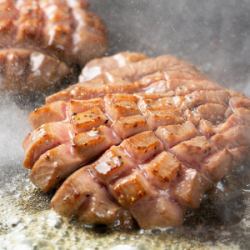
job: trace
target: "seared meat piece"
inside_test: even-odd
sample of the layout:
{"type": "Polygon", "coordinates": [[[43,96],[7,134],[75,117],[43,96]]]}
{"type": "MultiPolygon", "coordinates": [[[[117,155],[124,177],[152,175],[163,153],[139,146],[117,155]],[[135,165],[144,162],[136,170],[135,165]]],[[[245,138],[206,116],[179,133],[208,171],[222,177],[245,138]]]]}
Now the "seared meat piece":
{"type": "MultiPolygon", "coordinates": [[[[33,167],[31,177],[32,181],[46,192],[54,187],[60,180],[66,178],[69,174],[95,157],[112,145],[120,144],[121,138],[126,138],[138,132],[138,136],[133,136],[128,140],[123,141],[121,145],[110,149],[95,163],[88,168],[95,167],[100,185],[107,182],[107,188],[111,189],[110,185],[119,180],[119,197],[117,199],[121,205],[128,209],[142,227],[148,227],[174,225],[180,223],[183,212],[177,204],[184,206],[197,207],[205,190],[214,182],[224,177],[233,165],[243,159],[244,155],[238,156],[242,147],[249,148],[250,139],[246,134],[244,140],[239,140],[249,127],[250,110],[243,108],[245,112],[238,113],[238,109],[227,118],[223,116],[223,123],[219,127],[216,122],[212,123],[214,114],[208,117],[211,121],[215,135],[211,137],[206,137],[198,130],[199,124],[196,125],[189,120],[190,114],[185,117],[186,108],[180,108],[179,120],[175,108],[172,115],[175,119],[169,119],[171,111],[168,105],[171,100],[177,96],[169,97],[154,96],[151,100],[149,95],[125,95],[117,94],[104,97],[104,103],[96,114],[97,107],[72,115],[71,122],[75,132],[74,138],[66,137],[60,130],[58,126],[61,122],[51,123],[57,132],[52,136],[48,132],[41,134],[46,141],[45,146],[51,148],[49,142],[57,142],[60,135],[68,142],[49,150],[40,156],[33,167]],[[139,205],[142,201],[134,208],[124,204],[140,198],[140,194],[147,191],[140,191],[140,185],[150,185],[143,182],[138,175],[130,178],[130,173],[141,167],[145,168],[148,181],[152,182],[156,189],[160,187],[172,194],[174,198],[161,197],[146,198],[145,204],[139,205]],[[161,208],[159,212],[163,213],[165,205],[171,211],[170,218],[166,216],[165,222],[159,218],[152,217],[153,222],[147,221],[148,225],[141,217],[140,206],[145,207],[149,198],[151,206],[158,206],[152,201],[160,199],[161,208]],[[157,111],[165,108],[169,109],[164,123],[160,126],[154,125],[147,114],[149,110],[157,111]],[[120,185],[125,182],[119,179],[126,176],[137,182],[139,177],[139,187],[130,194],[131,182],[127,184],[129,188],[120,185]],[[101,110],[105,104],[110,105],[110,98],[121,101],[118,114],[115,106],[109,108],[106,115],[101,110]],[[136,106],[131,112],[131,105],[126,109],[128,103],[134,101],[139,108],[142,103],[150,102],[150,106],[145,109],[138,109],[141,114],[137,114],[136,106]],[[235,115],[241,122],[241,127],[236,123],[225,130],[227,124],[235,115]],[[170,179],[175,183],[176,179],[180,178],[180,185],[175,188],[171,189],[170,179]],[[120,201],[120,192],[129,192],[125,201],[120,201]],[[232,142],[228,134],[232,129],[234,137],[232,142]],[[156,129],[155,135],[151,132],[139,133],[147,130],[156,129]],[[218,141],[217,137],[225,139],[218,141]],[[156,164],[158,157],[160,165],[156,164]],[[189,183],[191,176],[193,182],[189,183]],[[81,128],[75,127],[76,123],[81,128]],[[174,199],[176,203],[171,203],[174,199]]],[[[37,145],[40,134],[37,130],[32,133],[33,140],[29,145],[26,156],[33,155],[34,150],[29,149],[37,147],[41,149],[41,139],[37,145]]],[[[60,213],[61,198],[55,198],[54,206],[60,213]]],[[[180,107],[191,107],[188,99],[180,103],[180,107]]],[[[76,211],[72,205],[73,213],[84,213],[81,209],[76,211]]],[[[64,185],[60,189],[65,197],[64,185]]],[[[222,90],[213,91],[214,96],[222,90]]],[[[63,129],[67,128],[66,124],[71,124],[65,121],[63,129]]],[[[225,105],[234,97],[229,97],[225,105]]],[[[74,178],[74,174],[66,183],[74,178]]],[[[191,112],[196,114],[196,108],[191,112]]],[[[153,190],[151,186],[146,190],[153,190]]],[[[101,222],[97,218],[95,222],[101,222]]],[[[120,219],[115,216],[115,220],[120,219]]],[[[67,208],[67,214],[70,213],[67,208]]]]}
{"type": "MultiPolygon", "coordinates": [[[[56,143],[54,139],[48,140],[50,144],[43,147],[43,149],[47,148],[48,151],[42,154],[42,152],[37,150],[32,152],[30,151],[34,148],[37,149],[32,142],[26,152],[31,152],[27,157],[24,163],[27,168],[32,168],[31,179],[35,183],[44,191],[49,191],[54,188],[59,183],[77,169],[84,164],[86,164],[99,155],[111,146],[119,143],[120,139],[115,135],[111,129],[105,126],[101,126],[96,130],[92,130],[88,132],[79,134],[74,138],[74,142],[69,140],[62,144],[56,143]],[[38,159],[34,165],[32,160],[36,157],[38,159]],[[60,146],[53,147],[51,141],[60,146]],[[77,143],[77,148],[74,143],[77,143]],[[40,152],[40,158],[38,155],[40,152]]],[[[46,145],[46,138],[50,138],[46,133],[44,143],[46,145]]],[[[32,136],[37,136],[33,134],[32,136]]]]}
{"type": "MultiPolygon", "coordinates": [[[[194,208],[198,208],[202,199],[204,192],[212,186],[217,181],[224,177],[232,167],[236,167],[240,162],[233,151],[239,151],[239,145],[227,143],[223,149],[219,148],[214,136],[207,138],[202,135],[188,120],[185,124],[169,125],[158,128],[155,133],[148,131],[137,134],[125,140],[118,146],[113,146],[107,151],[94,163],[78,171],[68,178],[57,192],[52,201],[52,205],[56,211],[61,214],[65,214],[65,207],[68,216],[75,214],[87,212],[89,210],[78,209],[72,200],[76,194],[75,190],[71,187],[77,186],[76,177],[81,175],[83,187],[86,173],[91,172],[94,181],[106,186],[107,190],[116,200],[121,206],[129,210],[133,217],[142,228],[151,228],[181,225],[183,219],[183,215],[187,207],[194,208]],[[167,136],[164,130],[170,129],[169,135],[175,136],[174,127],[178,130],[178,136],[182,142],[172,147],[167,146],[163,147],[163,145],[174,145],[173,137],[167,136]],[[72,202],[68,207],[68,200],[72,202]]],[[[242,145],[250,150],[250,139],[248,135],[242,145]]],[[[232,129],[240,129],[236,126],[222,133],[224,137],[232,129]]],[[[91,199],[96,200],[95,191],[90,194],[91,199]]],[[[241,160],[249,158],[248,155],[241,155],[241,160]]],[[[74,199],[79,202],[82,198],[82,194],[74,199]]],[[[247,133],[246,127],[241,133],[247,133]]],[[[83,201],[86,207],[87,201],[83,201]]],[[[96,224],[99,220],[96,216],[96,224]]],[[[120,220],[117,216],[115,220],[120,220]]]]}
{"type": "Polygon", "coordinates": [[[106,49],[106,32],[101,20],[87,9],[88,6],[85,0],[74,1],[64,0],[28,0],[24,1],[18,0],[4,0],[0,2],[0,73],[1,79],[0,90],[25,91],[43,90],[58,83],[62,83],[63,80],[72,81],[76,65],[82,66],[89,60],[103,54],[106,49]]]}
{"type": "Polygon", "coordinates": [[[61,82],[65,79],[69,79],[73,73],[71,69],[64,63],[55,58],[45,54],[31,50],[23,49],[4,49],[0,51],[0,77],[1,79],[0,90],[10,90],[14,91],[18,90],[27,91],[42,90],[47,88],[47,87],[55,85],[61,82]]]}
{"type": "MultiPolygon", "coordinates": [[[[144,86],[134,94],[106,94],[102,92],[101,96],[88,100],[86,95],[82,100],[71,99],[70,101],[61,100],[47,104],[31,114],[33,126],[37,128],[24,141],[25,154],[25,166],[31,169],[31,180],[42,190],[46,192],[58,186],[62,180],[66,179],[53,198],[52,205],[57,212],[68,217],[75,215],[85,223],[131,226],[131,217],[143,228],[152,228],[182,225],[186,208],[198,208],[205,192],[220,180],[232,169],[249,160],[250,138],[248,131],[250,127],[250,102],[247,97],[221,87],[205,79],[203,75],[184,63],[172,64],[176,71],[161,61],[163,57],[155,59],[157,64],[148,76],[144,67],[136,74],[135,83],[144,86]],[[157,84],[165,89],[160,93],[157,84]],[[153,72],[161,68],[164,72],[153,72]],[[149,93],[142,93],[149,89],[149,93]]],[[[140,62],[130,64],[132,69],[148,61],[153,63],[153,59],[146,59],[140,62]]],[[[123,81],[120,86],[125,86],[129,83],[123,81]]],[[[126,75],[122,73],[120,79],[126,75]]]]}
{"type": "Polygon", "coordinates": [[[77,216],[87,223],[90,224],[95,224],[98,220],[98,223],[105,224],[112,224],[117,226],[121,225],[121,224],[127,228],[133,227],[133,222],[131,214],[125,209],[120,206],[115,201],[112,197],[107,191],[105,187],[94,179],[92,171],[88,168],[83,168],[75,173],[74,183],[70,182],[64,186],[67,191],[62,194],[63,200],[67,201],[65,205],[61,207],[61,213],[65,216],[71,216],[73,210],[77,215],[77,216]],[[81,199],[76,199],[77,196],[81,199]],[[84,185],[80,184],[84,183],[84,185]]]}
{"type": "MultiPolygon", "coordinates": [[[[171,90],[175,92],[176,95],[183,95],[191,92],[197,89],[201,90],[206,89],[214,90],[215,89],[222,88],[209,80],[193,66],[174,57],[170,56],[163,56],[155,58],[146,59],[133,63],[128,63],[127,66],[105,72],[88,81],[74,85],[47,98],[47,103],[30,114],[30,121],[33,127],[35,128],[44,123],[61,120],[65,116],[69,106],[73,113],[77,110],[84,110],[86,107],[98,105],[94,99],[91,99],[91,102],[85,100],[92,98],[104,96],[105,94],[112,93],[132,93],[136,92],[157,93],[167,92],[171,90]]],[[[113,57],[101,59],[93,64],[103,69],[102,62],[109,60],[113,61],[113,57]]],[[[140,54],[136,54],[132,53],[131,56],[141,58],[140,54]]],[[[105,67],[114,67],[109,65],[105,67]]],[[[128,57],[128,53],[124,55],[128,57]]],[[[88,66],[86,72],[88,72],[88,66]]]]}
{"type": "Polygon", "coordinates": [[[123,67],[128,66],[129,63],[137,62],[143,60],[147,58],[146,55],[140,53],[130,52],[122,52],[116,54],[112,56],[95,59],[91,60],[90,62],[86,64],[82,71],[80,76],[79,77],[79,82],[84,82],[92,79],[101,74],[111,70],[123,67]]]}
{"type": "Polygon", "coordinates": [[[102,55],[106,48],[105,28],[99,18],[92,13],[87,8],[87,4],[85,0],[74,1],[62,0],[25,0],[27,1],[3,0],[0,5],[0,48],[28,48],[35,51],[41,51],[52,56],[56,57],[70,65],[75,64],[83,65],[90,59],[102,55]]]}
{"type": "MultiPolygon", "coordinates": [[[[180,86],[184,80],[204,80],[207,78],[193,66],[184,61],[178,60],[176,57],[168,56],[161,56],[154,58],[145,59],[134,63],[130,63],[126,66],[102,73],[91,80],[76,84],[69,87],[68,88],[50,96],[45,101],[49,103],[61,100],[67,101],[71,99],[78,99],[80,100],[103,96],[109,93],[131,93],[143,91],[149,93],[159,92],[161,93],[171,89],[170,85],[180,86]],[[167,85],[163,83],[167,81],[167,85]]],[[[186,88],[190,89],[192,88],[192,84],[186,88]]],[[[214,87],[213,83],[212,87],[214,87]]]]}

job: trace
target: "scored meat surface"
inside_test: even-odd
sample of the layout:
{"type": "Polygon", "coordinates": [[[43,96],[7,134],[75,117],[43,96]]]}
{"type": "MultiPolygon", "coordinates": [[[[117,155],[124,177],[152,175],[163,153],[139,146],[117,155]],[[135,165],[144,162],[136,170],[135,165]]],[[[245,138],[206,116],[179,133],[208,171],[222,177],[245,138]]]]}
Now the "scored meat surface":
{"type": "Polygon", "coordinates": [[[163,56],[156,58],[143,58],[137,62],[127,62],[125,67],[111,62],[111,67],[97,75],[92,79],[78,84],[67,90],[67,98],[59,92],[55,101],[51,101],[31,114],[30,119],[34,129],[26,138],[23,144],[25,151],[24,165],[31,170],[31,179],[34,184],[46,192],[56,188],[65,180],[52,199],[52,206],[59,214],[70,217],[76,216],[86,224],[103,224],[126,227],[132,226],[134,219],[141,228],[153,228],[182,225],[186,209],[199,207],[205,192],[216,184],[232,169],[249,160],[250,138],[248,131],[250,127],[250,100],[243,95],[224,88],[210,81],[192,65],[170,56],[163,56]],[[76,95],[72,94],[72,89],[81,87],[76,95]],[[95,85],[99,82],[100,92],[96,92],[95,85]],[[134,94],[129,88],[126,94],[126,86],[132,86],[134,94]],[[94,91],[90,89],[92,82],[94,91]]]}
{"type": "MultiPolygon", "coordinates": [[[[64,117],[69,105],[74,106],[74,109],[82,109],[82,102],[78,102],[78,100],[87,100],[91,98],[102,97],[106,94],[111,93],[132,93],[136,92],[155,93],[161,93],[169,91],[173,88],[177,88],[177,94],[183,94],[192,90],[198,84],[202,90],[205,85],[207,89],[213,89],[217,85],[207,80],[205,76],[198,71],[195,67],[183,61],[178,60],[174,57],[170,56],[162,56],[155,58],[151,58],[140,60],[137,62],[127,62],[125,66],[121,67],[113,62],[115,56],[98,60],[100,66],[96,65],[95,67],[102,67],[104,60],[106,62],[105,66],[113,70],[102,72],[104,71],[100,70],[101,74],[97,75],[93,79],[76,84],[71,86],[66,89],[52,95],[47,98],[47,104],[35,110],[30,116],[30,121],[33,127],[35,128],[47,121],[48,122],[60,120],[64,117]],[[185,79],[185,89],[177,87],[182,85],[185,79]],[[192,82],[196,79],[195,86],[192,82]]],[[[89,68],[91,70],[92,62],[90,62],[83,71],[87,76],[89,68]]],[[[142,54],[137,54],[137,58],[142,58],[142,54]]],[[[120,56],[125,55],[122,53],[117,54],[120,56]]]]}
{"type": "Polygon", "coordinates": [[[87,2],[84,0],[75,1],[69,0],[17,0],[5,0],[0,2],[0,22],[0,48],[27,48],[40,51],[53,55],[68,64],[78,64],[82,66],[90,59],[102,55],[106,48],[106,39],[104,26],[99,18],[87,9],[87,2]]]}
{"type": "Polygon", "coordinates": [[[165,84],[160,82],[163,80],[170,82],[174,79],[178,81],[184,80],[192,80],[205,79],[205,76],[194,67],[186,62],[178,60],[174,57],[168,55],[166,56],[160,56],[156,58],[149,58],[132,63],[128,63],[122,67],[113,68],[113,70],[103,72],[92,79],[83,83],[85,84],[79,83],[71,86],[66,89],[52,95],[47,98],[45,102],[50,103],[59,100],[63,100],[67,101],[71,99],[87,99],[99,96],[103,96],[108,93],[131,93],[143,91],[149,93],[166,91],[165,84]],[[152,86],[145,88],[152,82],[156,83],[152,86]]]}
{"type": "Polygon", "coordinates": [[[50,84],[60,83],[65,78],[72,76],[73,73],[71,68],[77,65],[83,67],[86,62],[93,58],[100,56],[105,52],[107,45],[106,31],[104,25],[98,16],[89,11],[87,1],[83,0],[76,1],[68,0],[2,0],[0,3],[0,44],[1,62],[0,66],[1,74],[4,83],[0,84],[0,89],[15,90],[37,90],[46,88],[50,84]],[[27,78],[35,83],[23,82],[27,78]],[[40,57],[32,56],[37,54],[41,55],[40,57]],[[58,67],[58,74],[55,73],[58,67]],[[15,74],[15,78],[10,76],[15,74]],[[45,68],[47,72],[43,72],[45,68]]]}

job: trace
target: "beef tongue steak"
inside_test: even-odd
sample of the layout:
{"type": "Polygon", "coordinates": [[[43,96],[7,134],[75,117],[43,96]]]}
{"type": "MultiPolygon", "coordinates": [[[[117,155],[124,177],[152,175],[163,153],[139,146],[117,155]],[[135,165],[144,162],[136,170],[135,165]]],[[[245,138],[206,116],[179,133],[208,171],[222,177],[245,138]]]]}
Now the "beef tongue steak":
{"type": "MultiPolygon", "coordinates": [[[[157,58],[140,58],[137,62],[127,61],[125,67],[113,62],[106,68],[102,66],[101,59],[88,67],[100,67],[101,71],[93,79],[80,83],[50,97],[45,105],[31,113],[30,119],[34,129],[26,138],[23,144],[25,151],[24,165],[31,170],[31,179],[34,184],[46,192],[56,188],[65,180],[52,198],[52,206],[58,213],[69,217],[76,216],[85,223],[115,225],[130,227],[134,219],[141,228],[148,229],[181,225],[185,216],[185,210],[198,208],[206,191],[228,174],[230,170],[249,160],[250,138],[250,100],[242,94],[226,89],[210,81],[194,67],[187,63],[170,56],[162,56],[157,58]]],[[[108,62],[114,58],[104,58],[108,62]]]]}
{"type": "Polygon", "coordinates": [[[96,15],[89,11],[87,2],[84,0],[48,0],[0,0],[0,78],[1,76],[0,91],[5,90],[31,92],[35,90],[43,90],[67,80],[69,81],[73,78],[76,65],[83,67],[86,62],[91,59],[100,56],[105,52],[107,45],[106,31],[103,23],[96,15]]]}
{"type": "Polygon", "coordinates": [[[41,51],[45,53],[58,58],[69,65],[74,64],[84,65],[90,59],[102,55],[106,47],[106,39],[104,26],[99,18],[88,10],[86,0],[73,1],[69,0],[45,0],[41,1],[35,0],[28,0],[24,1],[20,0],[3,0],[0,4],[0,18],[1,22],[0,27],[0,48],[28,48],[35,51],[41,51]]]}

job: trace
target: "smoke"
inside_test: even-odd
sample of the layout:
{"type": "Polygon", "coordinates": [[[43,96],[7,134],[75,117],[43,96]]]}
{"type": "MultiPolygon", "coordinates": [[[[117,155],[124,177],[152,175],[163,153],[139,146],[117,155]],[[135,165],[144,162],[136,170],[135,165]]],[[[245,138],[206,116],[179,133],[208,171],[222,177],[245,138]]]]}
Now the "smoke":
{"type": "Polygon", "coordinates": [[[199,66],[203,70],[213,79],[227,87],[242,91],[250,95],[250,29],[250,7],[249,0],[211,0],[207,1],[193,0],[171,0],[167,1],[163,0],[150,1],[146,0],[134,1],[130,0],[128,1],[110,0],[102,1],[92,0],[91,3],[95,12],[96,12],[104,19],[107,24],[110,36],[110,52],[116,52],[122,50],[135,50],[142,51],[150,55],[169,54],[173,54],[188,60],[199,66]]]}
{"type": "Polygon", "coordinates": [[[30,129],[27,120],[28,110],[22,110],[19,105],[15,104],[12,97],[2,94],[0,97],[0,177],[0,181],[5,181],[8,175],[13,175],[17,171],[23,167],[21,163],[23,156],[22,141],[29,130],[30,129]]]}

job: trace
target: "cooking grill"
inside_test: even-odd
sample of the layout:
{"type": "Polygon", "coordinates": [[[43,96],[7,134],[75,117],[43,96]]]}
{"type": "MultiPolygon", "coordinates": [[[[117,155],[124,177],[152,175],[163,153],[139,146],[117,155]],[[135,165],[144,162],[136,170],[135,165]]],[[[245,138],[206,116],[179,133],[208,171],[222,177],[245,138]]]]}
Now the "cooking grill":
{"type": "MultiPolygon", "coordinates": [[[[27,113],[40,103],[43,97],[28,103],[24,97],[1,96],[0,103],[1,131],[0,160],[0,182],[1,186],[0,195],[0,242],[3,249],[42,249],[169,249],[249,249],[250,223],[250,173],[247,166],[243,166],[217,186],[216,190],[209,195],[198,211],[189,214],[183,228],[147,231],[115,232],[102,227],[91,229],[74,221],[68,221],[59,217],[49,209],[50,195],[44,195],[34,188],[28,179],[26,170],[22,169],[22,155],[21,142],[29,128],[27,122],[27,113]]],[[[113,1],[109,0],[101,1],[91,0],[92,9],[104,19],[109,30],[110,42],[109,54],[124,50],[140,51],[150,55],[166,54],[170,53],[183,58],[197,65],[213,79],[225,86],[240,90],[250,96],[250,2],[246,0],[223,0],[219,1],[177,0],[166,1],[162,0],[152,1],[141,0],[135,1],[113,1]]]]}

